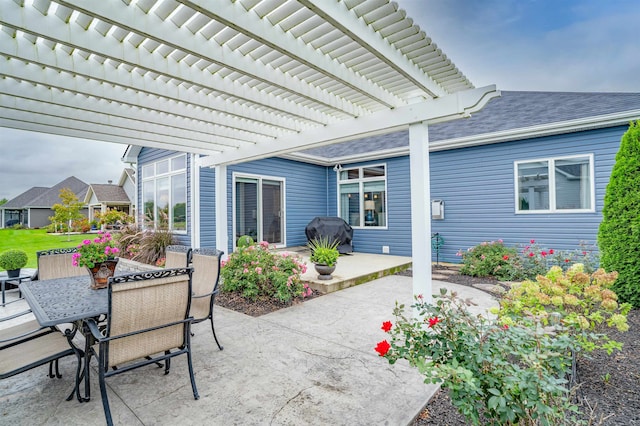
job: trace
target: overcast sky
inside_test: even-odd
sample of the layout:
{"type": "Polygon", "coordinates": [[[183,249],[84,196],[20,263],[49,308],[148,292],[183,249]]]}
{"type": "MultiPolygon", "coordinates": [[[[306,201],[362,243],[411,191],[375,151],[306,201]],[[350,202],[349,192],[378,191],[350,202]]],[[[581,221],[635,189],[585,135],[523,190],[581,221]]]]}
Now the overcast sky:
{"type": "MultiPolygon", "coordinates": [[[[640,92],[640,38],[638,34],[640,11],[637,0],[395,0],[448,56],[476,87],[494,84],[502,90],[640,92]]],[[[52,186],[72,175],[88,183],[105,183],[109,180],[117,181],[125,165],[120,160],[126,149],[125,145],[88,141],[9,129],[0,129],[0,198],[12,199],[33,186],[52,186]]]]}

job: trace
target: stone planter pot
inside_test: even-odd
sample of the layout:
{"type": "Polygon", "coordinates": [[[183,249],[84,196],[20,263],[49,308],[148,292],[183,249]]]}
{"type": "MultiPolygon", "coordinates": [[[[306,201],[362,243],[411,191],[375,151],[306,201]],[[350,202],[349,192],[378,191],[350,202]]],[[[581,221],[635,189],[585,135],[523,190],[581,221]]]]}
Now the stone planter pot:
{"type": "Polygon", "coordinates": [[[107,260],[101,263],[97,264],[92,268],[88,268],[91,281],[91,289],[100,289],[108,287],[108,278],[114,276],[116,267],[119,259],[115,258],[117,259],[111,260],[107,260]]]}
{"type": "Polygon", "coordinates": [[[328,266],[323,264],[314,264],[316,272],[318,272],[318,279],[321,280],[330,280],[333,278],[331,274],[335,271],[336,267],[336,265],[332,266],[328,266]]]}

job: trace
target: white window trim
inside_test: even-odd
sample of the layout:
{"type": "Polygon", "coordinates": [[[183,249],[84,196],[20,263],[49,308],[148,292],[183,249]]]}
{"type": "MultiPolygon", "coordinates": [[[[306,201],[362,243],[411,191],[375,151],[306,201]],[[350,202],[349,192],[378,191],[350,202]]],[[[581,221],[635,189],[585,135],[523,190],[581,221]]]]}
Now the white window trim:
{"type": "Polygon", "coordinates": [[[366,226],[362,225],[358,226],[351,226],[355,229],[372,230],[387,230],[389,225],[388,218],[388,209],[389,205],[388,200],[388,195],[389,195],[387,186],[388,170],[387,163],[375,163],[356,166],[349,166],[342,168],[336,169],[337,193],[337,207],[338,217],[340,214],[341,209],[340,200],[340,184],[358,183],[359,187],[360,203],[360,223],[364,224],[365,213],[364,206],[364,183],[369,182],[373,182],[383,180],[379,177],[369,178],[363,178],[343,180],[340,179],[340,172],[348,170],[352,170],[383,166],[385,170],[384,180],[385,202],[385,226],[366,226]]]}
{"type": "Polygon", "coordinates": [[[515,214],[549,214],[594,213],[596,204],[595,193],[594,155],[591,153],[589,154],[579,154],[567,156],[549,157],[514,161],[514,165],[513,169],[514,173],[514,204],[515,214]],[[557,209],[556,206],[555,166],[555,161],[559,160],[576,159],[579,158],[588,158],[589,163],[591,207],[588,209],[557,209]],[[547,162],[549,170],[549,209],[545,210],[520,210],[519,196],[518,165],[532,162],[547,162]]]}
{"type": "MultiPolygon", "coordinates": [[[[154,225],[153,229],[157,229],[157,202],[156,198],[157,194],[156,183],[159,178],[170,177],[181,174],[184,174],[185,193],[187,197],[185,209],[188,207],[187,173],[189,159],[187,158],[187,154],[182,153],[182,154],[175,155],[159,159],[152,162],[141,164],[141,175],[145,175],[142,172],[145,166],[153,165],[154,169],[154,175],[150,177],[143,177],[141,183],[141,190],[143,210],[139,213],[143,219],[145,214],[144,209],[144,194],[143,187],[145,182],[152,181],[154,186],[154,225]],[[181,156],[185,158],[185,168],[174,171],[170,171],[171,162],[172,160],[181,156]],[[157,164],[164,161],[169,161],[169,172],[158,174],[155,172],[157,164]]],[[[172,229],[172,226],[168,227],[172,232],[179,235],[187,235],[191,218],[187,216],[185,210],[186,230],[178,230],[172,229]]],[[[173,225],[172,220],[172,214],[170,217],[171,225],[173,225]]],[[[144,228],[144,220],[142,220],[142,225],[144,228]]],[[[173,200],[170,201],[171,208],[173,200]]]]}
{"type": "MultiPolygon", "coordinates": [[[[236,225],[236,179],[241,178],[254,179],[258,180],[261,188],[262,180],[267,180],[281,182],[282,186],[282,222],[283,226],[282,233],[282,243],[274,245],[277,248],[283,248],[287,247],[287,237],[286,233],[287,223],[286,216],[287,212],[286,203],[286,179],[283,177],[264,175],[251,174],[239,172],[232,172],[232,179],[232,244],[235,251],[236,247],[235,245],[236,225]]],[[[259,190],[258,203],[258,210],[262,212],[262,192],[259,190]]],[[[258,226],[260,230],[259,234],[263,235],[262,224],[259,220],[258,226]]]]}

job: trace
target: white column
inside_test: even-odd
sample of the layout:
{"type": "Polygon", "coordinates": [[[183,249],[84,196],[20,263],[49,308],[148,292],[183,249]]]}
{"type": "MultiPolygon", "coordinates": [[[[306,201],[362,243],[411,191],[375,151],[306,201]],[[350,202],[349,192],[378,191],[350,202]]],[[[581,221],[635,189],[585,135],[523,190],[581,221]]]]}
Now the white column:
{"type": "Polygon", "coordinates": [[[197,248],[201,246],[200,223],[200,219],[201,215],[200,210],[200,167],[197,160],[198,154],[190,154],[191,180],[191,186],[190,190],[191,200],[191,210],[190,214],[191,226],[191,246],[197,248]]]}
{"type": "Polygon", "coordinates": [[[430,205],[430,183],[428,126],[426,122],[409,125],[411,199],[411,209],[413,276],[413,295],[423,295],[425,301],[430,303],[432,299],[431,254],[431,228],[430,205]]]}
{"type": "Polygon", "coordinates": [[[216,248],[225,252],[225,256],[229,254],[229,248],[227,226],[228,222],[227,205],[227,166],[224,165],[215,167],[215,194],[216,216],[216,248]]]}

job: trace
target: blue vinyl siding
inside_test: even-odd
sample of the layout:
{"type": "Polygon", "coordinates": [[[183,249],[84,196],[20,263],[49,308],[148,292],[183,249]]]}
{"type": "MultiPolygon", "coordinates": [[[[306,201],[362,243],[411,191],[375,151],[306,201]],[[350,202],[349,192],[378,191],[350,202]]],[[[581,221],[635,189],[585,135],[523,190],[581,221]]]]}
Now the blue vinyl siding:
{"type": "Polygon", "coordinates": [[[600,221],[604,194],[619,145],[620,139],[627,126],[582,132],[431,153],[431,198],[445,200],[445,220],[432,220],[432,232],[439,232],[446,241],[440,255],[440,260],[458,263],[461,259],[454,254],[460,249],[465,250],[482,242],[502,239],[508,245],[515,246],[528,243],[533,238],[541,247],[559,250],[576,250],[581,240],[591,245],[595,244],[600,221]],[[595,213],[515,214],[514,175],[514,161],[574,155],[594,154],[595,192],[595,213]]]}
{"type": "MultiPolygon", "coordinates": [[[[138,200],[142,200],[142,166],[146,164],[155,162],[178,154],[179,152],[160,149],[150,148],[142,148],[138,156],[137,172],[137,182],[138,200]]],[[[180,244],[191,245],[191,169],[190,155],[187,153],[186,162],[186,173],[187,185],[186,189],[187,193],[187,209],[186,213],[187,217],[187,232],[174,233],[180,244]]],[[[138,212],[138,219],[141,220],[143,216],[141,212],[138,212]]]]}
{"type": "MultiPolygon", "coordinates": [[[[388,246],[390,255],[410,256],[411,250],[411,221],[409,156],[404,156],[370,162],[347,164],[341,165],[345,168],[364,166],[371,164],[386,164],[387,176],[387,203],[388,225],[386,229],[354,228],[354,236],[353,241],[354,251],[361,252],[382,254],[382,246],[388,246]]],[[[337,216],[338,212],[337,205],[337,191],[336,174],[332,169],[328,168],[329,175],[330,211],[331,216],[337,216]]]]}

